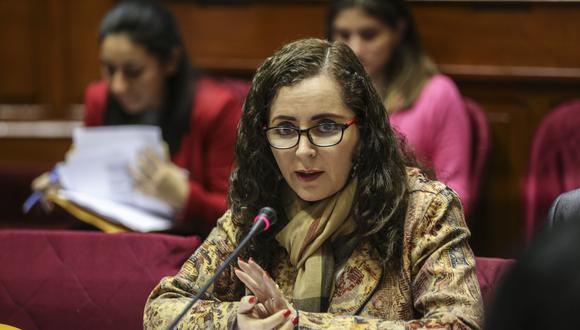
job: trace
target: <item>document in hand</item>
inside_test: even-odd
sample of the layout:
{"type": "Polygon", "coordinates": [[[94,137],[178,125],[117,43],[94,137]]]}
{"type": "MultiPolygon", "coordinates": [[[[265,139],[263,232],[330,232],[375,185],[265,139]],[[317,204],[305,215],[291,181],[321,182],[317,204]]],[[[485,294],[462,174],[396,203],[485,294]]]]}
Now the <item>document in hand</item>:
{"type": "Polygon", "coordinates": [[[162,155],[163,151],[163,144],[159,127],[131,125],[133,126],[115,126],[84,128],[76,128],[73,134],[73,148],[64,161],[57,166],[57,170],[62,189],[59,193],[59,197],[74,203],[110,221],[115,222],[132,230],[141,232],[165,230],[171,227],[173,214],[172,208],[164,201],[144,195],[134,189],[133,180],[129,173],[129,166],[135,166],[137,161],[137,155],[147,147],[162,155]]]}

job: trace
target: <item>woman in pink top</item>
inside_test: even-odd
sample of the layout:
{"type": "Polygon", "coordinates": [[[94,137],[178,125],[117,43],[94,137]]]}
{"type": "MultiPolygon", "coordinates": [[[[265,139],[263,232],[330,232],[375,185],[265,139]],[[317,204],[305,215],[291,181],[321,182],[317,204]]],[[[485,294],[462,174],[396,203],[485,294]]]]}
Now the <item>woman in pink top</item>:
{"type": "Polygon", "coordinates": [[[403,0],[337,0],[330,2],[327,24],[328,39],[343,41],[349,45],[361,61],[373,82],[375,88],[384,101],[392,126],[399,131],[419,159],[432,168],[439,179],[457,192],[465,208],[470,206],[471,131],[469,117],[458,89],[450,78],[438,73],[434,63],[426,56],[421,48],[413,19],[409,9],[403,0]]]}

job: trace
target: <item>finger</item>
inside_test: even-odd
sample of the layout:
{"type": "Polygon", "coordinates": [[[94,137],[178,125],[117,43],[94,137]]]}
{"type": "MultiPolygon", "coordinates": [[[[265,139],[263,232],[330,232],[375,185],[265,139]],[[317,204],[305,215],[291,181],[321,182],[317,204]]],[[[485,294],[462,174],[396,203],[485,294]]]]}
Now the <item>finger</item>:
{"type": "Polygon", "coordinates": [[[46,172],[34,179],[31,185],[33,190],[36,191],[40,191],[44,190],[48,187],[50,182],[49,178],[49,174],[46,172]]]}
{"type": "Polygon", "coordinates": [[[238,259],[238,264],[241,270],[242,270],[247,274],[252,277],[255,281],[259,283],[262,279],[262,274],[264,273],[260,266],[258,265],[250,258],[250,261],[248,262],[243,261],[242,259],[238,259]]]}
{"type": "Polygon", "coordinates": [[[256,304],[256,297],[254,296],[244,296],[240,301],[238,308],[238,312],[239,314],[243,314],[250,313],[255,306],[256,304]]]}
{"type": "Polygon", "coordinates": [[[156,166],[160,166],[163,162],[164,164],[168,158],[164,158],[164,152],[166,152],[162,150],[161,153],[156,150],[152,147],[146,147],[143,151],[143,153],[147,160],[156,166]]]}
{"type": "Polygon", "coordinates": [[[279,287],[270,276],[265,272],[262,277],[262,290],[265,290],[272,300],[271,305],[267,305],[267,307],[271,307],[273,311],[277,311],[282,309],[289,308],[289,304],[287,303],[286,299],[283,294],[279,287]]]}
{"type": "Polygon", "coordinates": [[[142,175],[146,177],[150,180],[152,180],[157,170],[157,165],[155,162],[151,161],[147,153],[147,150],[142,150],[137,157],[137,166],[142,175]]]}
{"type": "Polygon", "coordinates": [[[255,311],[256,311],[259,318],[264,318],[268,317],[273,313],[270,313],[264,305],[260,303],[259,303],[255,305],[255,311]]]}
{"type": "Polygon", "coordinates": [[[282,330],[293,330],[295,326],[295,325],[292,318],[290,318],[279,328],[277,329],[282,330]]]}
{"type": "Polygon", "coordinates": [[[129,174],[133,180],[133,188],[136,190],[144,192],[148,192],[152,189],[149,189],[148,184],[150,181],[140,170],[139,168],[130,165],[129,164],[128,169],[129,174]]]}
{"type": "Polygon", "coordinates": [[[165,160],[171,159],[170,158],[170,150],[168,144],[165,142],[164,141],[162,145],[163,149],[163,156],[165,160]]]}
{"type": "Polygon", "coordinates": [[[263,302],[264,300],[268,298],[266,294],[254,280],[254,279],[244,272],[238,269],[235,269],[234,271],[236,275],[241,282],[244,283],[247,288],[257,297],[259,302],[263,302]]]}
{"type": "Polygon", "coordinates": [[[288,321],[291,313],[291,311],[287,309],[286,309],[275,313],[268,317],[261,320],[261,324],[263,329],[270,329],[275,328],[281,326],[288,321]]]}

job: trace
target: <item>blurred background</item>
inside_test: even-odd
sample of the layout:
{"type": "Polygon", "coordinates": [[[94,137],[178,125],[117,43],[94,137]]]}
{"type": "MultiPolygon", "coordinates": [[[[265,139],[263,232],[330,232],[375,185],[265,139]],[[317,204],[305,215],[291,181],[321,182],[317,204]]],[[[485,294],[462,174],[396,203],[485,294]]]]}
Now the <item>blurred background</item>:
{"type": "MultiPolygon", "coordinates": [[[[444,73],[454,79],[463,95],[477,102],[484,110],[490,129],[491,143],[477,205],[468,221],[472,232],[472,246],[477,256],[512,257],[523,243],[523,182],[527,170],[533,136],[542,119],[560,104],[580,97],[580,1],[444,1],[410,1],[424,48],[444,73]]],[[[0,0],[0,211],[0,227],[25,226],[29,219],[21,214],[21,204],[30,192],[30,181],[62,159],[69,146],[72,128],[80,124],[84,91],[88,83],[100,78],[97,32],[102,17],[117,1],[109,0],[0,0]]],[[[310,36],[323,38],[327,1],[182,1],[165,1],[177,18],[190,57],[196,66],[217,76],[250,79],[258,65],[276,49],[289,41],[310,36]]]]}

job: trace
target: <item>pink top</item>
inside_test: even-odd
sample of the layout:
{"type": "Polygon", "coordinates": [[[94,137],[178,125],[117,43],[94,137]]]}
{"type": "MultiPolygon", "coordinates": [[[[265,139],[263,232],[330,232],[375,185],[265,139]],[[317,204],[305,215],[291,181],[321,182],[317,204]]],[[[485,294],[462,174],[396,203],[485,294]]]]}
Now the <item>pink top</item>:
{"type": "Polygon", "coordinates": [[[389,117],[391,125],[405,137],[409,148],[414,151],[418,159],[434,170],[438,180],[444,182],[458,194],[465,208],[470,205],[470,181],[471,145],[472,140],[469,116],[459,91],[451,79],[444,75],[439,74],[434,76],[427,82],[416,101],[411,108],[393,113],[389,117]]]}

